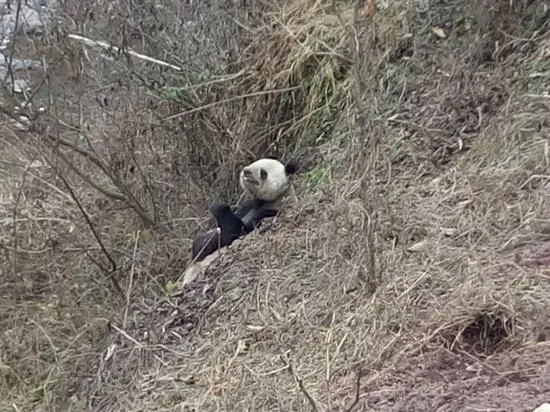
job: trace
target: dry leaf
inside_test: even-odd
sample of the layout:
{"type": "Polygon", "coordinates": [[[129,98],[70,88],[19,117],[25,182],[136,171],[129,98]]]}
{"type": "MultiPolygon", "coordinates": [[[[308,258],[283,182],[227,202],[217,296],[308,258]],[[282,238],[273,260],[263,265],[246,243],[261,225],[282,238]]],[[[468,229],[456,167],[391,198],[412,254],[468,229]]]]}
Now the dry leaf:
{"type": "Polygon", "coordinates": [[[245,326],[251,331],[254,332],[259,332],[263,330],[265,328],[262,326],[260,326],[249,324],[245,326]]]}
{"type": "Polygon", "coordinates": [[[104,361],[106,361],[110,359],[113,355],[117,346],[116,344],[111,344],[108,348],[106,354],[104,358],[104,361]]]}
{"type": "Polygon", "coordinates": [[[363,17],[368,17],[374,14],[377,10],[376,3],[375,5],[374,0],[365,0],[362,12],[363,17]]]}
{"type": "Polygon", "coordinates": [[[540,48],[541,52],[540,53],[542,58],[549,58],[550,56],[550,39],[546,39],[548,40],[544,40],[541,42],[541,46],[540,48]]]}
{"type": "Polygon", "coordinates": [[[197,380],[194,375],[183,375],[178,379],[182,382],[186,384],[191,385],[195,384],[197,380]]]}
{"type": "Polygon", "coordinates": [[[408,248],[407,250],[410,252],[421,252],[426,250],[428,246],[428,245],[427,241],[421,241],[417,243],[416,243],[408,248]]]}
{"type": "Polygon", "coordinates": [[[456,228],[441,228],[441,230],[445,236],[452,236],[452,235],[456,234],[457,230],[456,228]]]}
{"type": "Polygon", "coordinates": [[[467,206],[472,203],[472,200],[470,199],[466,200],[465,200],[457,203],[457,207],[462,208],[466,207],[467,206]]]}
{"type": "Polygon", "coordinates": [[[274,308],[271,307],[269,308],[272,315],[276,320],[280,322],[283,318],[282,315],[277,312],[274,308]]]}
{"type": "Polygon", "coordinates": [[[442,28],[436,27],[432,27],[432,31],[439,37],[443,39],[447,38],[446,37],[446,35],[442,28]]]}

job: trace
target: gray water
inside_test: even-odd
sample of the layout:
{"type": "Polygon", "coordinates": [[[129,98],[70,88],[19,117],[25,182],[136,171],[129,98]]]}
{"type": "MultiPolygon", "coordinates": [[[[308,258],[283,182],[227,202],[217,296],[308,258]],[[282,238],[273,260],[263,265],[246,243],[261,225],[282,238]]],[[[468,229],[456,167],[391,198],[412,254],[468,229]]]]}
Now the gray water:
{"type": "Polygon", "coordinates": [[[0,82],[4,82],[2,86],[12,86],[16,93],[22,93],[31,87],[28,80],[17,78],[17,71],[23,70],[40,69],[41,65],[40,61],[27,59],[22,56],[9,56],[11,49],[11,45],[17,35],[23,35],[36,36],[44,33],[47,29],[49,25],[53,23],[58,6],[57,0],[21,0],[19,15],[17,15],[18,5],[18,0],[0,1],[0,82]],[[13,76],[13,86],[12,84],[12,76],[7,75],[10,62],[11,58],[11,69],[13,76]]]}

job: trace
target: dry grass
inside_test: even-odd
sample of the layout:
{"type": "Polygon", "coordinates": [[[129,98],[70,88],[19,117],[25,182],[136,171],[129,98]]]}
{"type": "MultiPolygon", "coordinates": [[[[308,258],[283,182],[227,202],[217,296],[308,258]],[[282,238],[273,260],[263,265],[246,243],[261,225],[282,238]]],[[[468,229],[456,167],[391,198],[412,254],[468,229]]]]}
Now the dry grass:
{"type": "MultiPolygon", "coordinates": [[[[550,158],[548,93],[550,32],[543,5],[532,2],[460,2],[394,3],[368,19],[355,16],[352,5],[318,1],[311,4],[296,0],[263,9],[235,58],[227,63],[228,76],[203,88],[192,88],[199,71],[188,70],[188,78],[166,75],[183,88],[159,90],[144,86],[108,94],[116,110],[102,111],[91,103],[96,96],[85,88],[77,101],[87,103],[91,145],[110,165],[115,151],[125,165],[148,171],[119,183],[70,151],[66,156],[96,183],[136,200],[159,226],[153,230],[120,202],[108,201],[59,159],[59,153],[41,140],[43,130],[17,136],[10,123],[3,125],[0,206],[2,244],[0,410],[188,411],[219,410],[351,411],[366,410],[531,410],[550,396],[549,354],[550,265],[550,158]],[[180,292],[174,284],[189,260],[189,241],[204,201],[223,188],[221,196],[233,200],[236,165],[268,152],[303,157],[306,168],[296,183],[296,195],[280,218],[232,246],[197,282],[180,292]],[[431,31],[434,25],[445,30],[445,40],[431,31]],[[75,198],[91,218],[84,220],[75,198]],[[216,170],[203,181],[200,173],[216,170]]],[[[90,58],[97,84],[108,82],[98,75],[102,59],[90,58]]],[[[130,71],[146,78],[156,78],[152,70],[137,65],[130,71]]],[[[156,47],[145,38],[141,52],[172,60],[152,52],[156,47]]],[[[54,44],[52,56],[70,49],[67,44],[54,44]]],[[[132,85],[130,74],[121,68],[123,83],[132,85]]],[[[61,101],[75,92],[67,86],[61,101]]]]}

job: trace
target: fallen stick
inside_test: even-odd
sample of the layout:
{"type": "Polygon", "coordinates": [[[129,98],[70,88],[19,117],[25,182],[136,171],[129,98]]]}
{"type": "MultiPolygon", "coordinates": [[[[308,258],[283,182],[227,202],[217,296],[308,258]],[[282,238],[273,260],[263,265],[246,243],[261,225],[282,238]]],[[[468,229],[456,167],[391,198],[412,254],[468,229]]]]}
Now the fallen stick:
{"type": "Polygon", "coordinates": [[[130,49],[123,49],[108,43],[104,41],[97,40],[93,40],[83,36],[71,33],[67,35],[71,39],[76,40],[82,42],[87,45],[92,46],[96,46],[101,48],[105,50],[112,50],[118,52],[124,51],[133,56],[139,59],[153,63],[159,65],[171,68],[180,71],[184,70],[182,68],[168,63],[136,52],[130,49]]]}

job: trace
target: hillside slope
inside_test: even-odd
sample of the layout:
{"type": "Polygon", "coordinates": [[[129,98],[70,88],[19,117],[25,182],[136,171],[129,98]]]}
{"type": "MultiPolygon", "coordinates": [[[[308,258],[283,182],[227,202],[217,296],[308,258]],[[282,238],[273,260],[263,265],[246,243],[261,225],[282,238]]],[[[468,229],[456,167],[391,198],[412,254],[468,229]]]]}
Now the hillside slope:
{"type": "MultiPolygon", "coordinates": [[[[215,160],[251,147],[257,157],[271,151],[301,158],[303,167],[283,215],[228,248],[197,281],[181,290],[177,282],[188,263],[192,225],[156,231],[142,228],[120,210],[102,208],[91,194],[85,201],[103,227],[101,235],[117,255],[124,298],[119,302],[103,288],[80,290],[75,279],[96,273],[83,264],[86,255],[45,255],[19,264],[32,274],[41,260],[56,276],[56,287],[24,299],[4,293],[13,304],[2,321],[12,346],[6,344],[2,389],[6,396],[0,410],[9,410],[11,404],[27,405],[35,410],[150,411],[470,411],[530,411],[550,398],[550,172],[550,1],[423,1],[379,2],[373,15],[363,16],[349,3],[289,0],[265,14],[270,23],[255,31],[242,56],[228,71],[250,70],[247,79],[230,78],[253,94],[263,90],[283,90],[233,105],[244,137],[207,154],[215,160]],[[17,323],[30,313],[44,313],[39,327],[17,323]],[[18,361],[25,373],[19,380],[13,371],[18,361]],[[125,233],[109,232],[108,227],[125,227],[125,233]],[[60,292],[69,283],[75,290],[60,292]]],[[[176,181],[164,192],[171,211],[202,183],[176,181]]],[[[214,188],[221,187],[238,162],[233,157],[220,167],[214,188]]],[[[70,208],[74,220],[79,212],[69,199],[48,211],[54,219],[70,208]]],[[[188,218],[211,193],[203,192],[201,201],[180,207],[188,218]]],[[[32,206],[32,191],[23,199],[32,206]]],[[[237,128],[227,113],[226,123],[237,128]]]]}
{"type": "Polygon", "coordinates": [[[389,9],[379,13],[357,40],[369,53],[360,54],[365,117],[362,130],[335,127],[334,137],[319,147],[320,156],[298,181],[297,196],[277,223],[237,244],[211,266],[205,276],[164,307],[166,311],[143,315],[141,332],[156,330],[154,344],[169,345],[170,351],[140,378],[134,377],[133,389],[116,396],[118,402],[133,410],[146,398],[149,410],[169,410],[174,405],[186,405],[193,410],[349,410],[375,410],[379,411],[474,410],[530,411],[550,397],[548,326],[550,280],[549,193],[549,114],[550,38],[547,8],[515,3],[515,8],[488,2],[466,9],[455,3],[441,2],[400,15],[389,9]]]}

